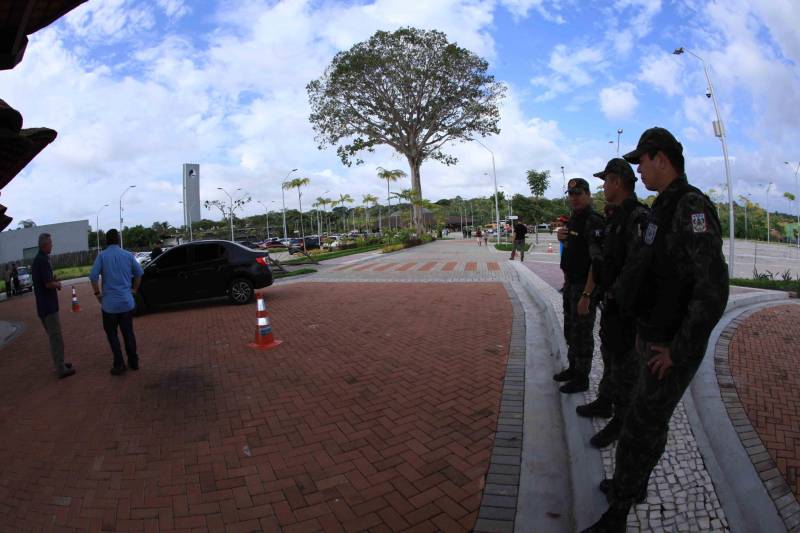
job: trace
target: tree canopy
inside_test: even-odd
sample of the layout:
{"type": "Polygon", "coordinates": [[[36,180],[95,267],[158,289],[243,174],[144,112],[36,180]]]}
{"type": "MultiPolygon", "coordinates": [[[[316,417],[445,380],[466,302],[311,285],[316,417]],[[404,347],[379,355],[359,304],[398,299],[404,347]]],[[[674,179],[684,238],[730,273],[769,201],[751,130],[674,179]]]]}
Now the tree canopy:
{"type": "Polygon", "coordinates": [[[364,163],[357,154],[365,150],[371,153],[378,144],[390,146],[407,158],[411,172],[412,190],[421,198],[420,167],[424,160],[433,159],[448,165],[457,163],[456,158],[444,152],[445,145],[454,141],[468,141],[476,137],[498,133],[499,110],[498,103],[506,88],[487,73],[488,62],[467,50],[447,41],[445,33],[411,28],[402,28],[394,32],[378,31],[370,39],[336,55],[322,77],[309,83],[307,87],[312,112],[310,119],[316,133],[320,149],[336,145],[338,154],[344,165],[364,163]]]}
{"type": "Polygon", "coordinates": [[[544,196],[545,191],[549,185],[550,177],[550,170],[539,171],[531,169],[526,172],[527,181],[532,195],[537,198],[544,196]]]}

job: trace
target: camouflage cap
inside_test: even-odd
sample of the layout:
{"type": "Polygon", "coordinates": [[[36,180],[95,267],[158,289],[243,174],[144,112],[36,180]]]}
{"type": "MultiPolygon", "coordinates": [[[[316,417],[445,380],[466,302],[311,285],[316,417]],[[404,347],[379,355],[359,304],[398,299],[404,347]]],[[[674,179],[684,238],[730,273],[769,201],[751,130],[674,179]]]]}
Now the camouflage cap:
{"type": "Polygon", "coordinates": [[[683,148],[680,142],[666,129],[659,127],[655,127],[647,130],[642,134],[635,150],[623,155],[624,160],[632,164],[638,164],[641,155],[653,151],[662,151],[668,154],[678,154],[682,155],[683,148]]]}
{"type": "Polygon", "coordinates": [[[632,182],[636,182],[637,180],[632,168],[628,162],[621,158],[614,158],[609,161],[603,171],[593,174],[597,178],[604,180],[607,174],[614,174],[621,177],[625,181],[632,182]]]}
{"type": "Polygon", "coordinates": [[[568,181],[568,189],[565,193],[569,193],[573,191],[578,191],[583,190],[586,192],[590,192],[590,188],[589,183],[585,180],[581,178],[573,178],[568,181]]]}

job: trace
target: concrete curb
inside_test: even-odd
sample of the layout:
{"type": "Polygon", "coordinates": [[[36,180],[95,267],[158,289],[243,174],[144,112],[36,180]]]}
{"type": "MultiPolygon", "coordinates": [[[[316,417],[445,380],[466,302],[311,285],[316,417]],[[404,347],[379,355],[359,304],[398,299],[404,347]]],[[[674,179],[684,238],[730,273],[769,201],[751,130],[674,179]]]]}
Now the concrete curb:
{"type": "Polygon", "coordinates": [[[698,448],[704,460],[726,515],[730,529],[733,533],[757,531],[784,532],[786,528],[738,435],[723,402],[715,367],[715,352],[722,333],[733,320],[746,312],[783,304],[789,302],[788,293],[764,292],[738,295],[730,300],[725,313],[711,334],[704,359],[683,400],[698,448]]]}
{"type": "Polygon", "coordinates": [[[572,501],[571,509],[573,530],[579,530],[592,524],[607,508],[606,498],[596,487],[605,476],[601,452],[589,446],[588,441],[595,432],[590,420],[581,418],[574,414],[575,408],[583,402],[583,395],[563,395],[559,393],[555,383],[550,379],[552,374],[567,364],[567,348],[560,322],[552,305],[542,295],[542,292],[555,290],[533,272],[520,263],[512,262],[513,266],[519,273],[521,285],[545,315],[546,329],[551,349],[551,357],[550,373],[544,377],[552,389],[551,395],[556,397],[556,403],[560,400],[563,434],[568,454],[572,501]]]}

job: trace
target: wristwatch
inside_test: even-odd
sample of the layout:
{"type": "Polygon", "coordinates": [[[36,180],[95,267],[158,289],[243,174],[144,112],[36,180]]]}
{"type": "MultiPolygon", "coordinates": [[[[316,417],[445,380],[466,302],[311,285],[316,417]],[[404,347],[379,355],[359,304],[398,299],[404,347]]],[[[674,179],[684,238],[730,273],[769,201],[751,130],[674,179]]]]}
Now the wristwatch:
{"type": "Polygon", "coordinates": [[[585,297],[589,297],[589,298],[591,297],[591,293],[583,292],[582,291],[582,296],[585,297]]]}

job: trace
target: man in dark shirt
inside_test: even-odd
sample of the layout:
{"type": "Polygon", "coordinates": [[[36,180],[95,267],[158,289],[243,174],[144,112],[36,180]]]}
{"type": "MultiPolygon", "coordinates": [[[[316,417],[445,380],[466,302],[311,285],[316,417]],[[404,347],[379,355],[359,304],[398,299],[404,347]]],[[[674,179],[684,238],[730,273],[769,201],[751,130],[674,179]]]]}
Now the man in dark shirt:
{"type": "Polygon", "coordinates": [[[163,253],[162,246],[163,242],[159,240],[156,244],[156,245],[151,252],[150,259],[152,261],[154,260],[163,253]]]}
{"type": "Polygon", "coordinates": [[[76,371],[71,364],[64,362],[64,347],[59,318],[58,292],[61,288],[61,283],[53,274],[49,258],[53,244],[50,234],[44,232],[38,238],[39,251],[33,262],[32,269],[32,276],[37,309],[37,313],[48,335],[52,357],[56,373],[60,379],[73,375],[76,371]]]}
{"type": "Polygon", "coordinates": [[[527,227],[522,223],[522,219],[517,219],[513,227],[514,233],[514,242],[511,255],[510,260],[514,260],[517,249],[520,251],[520,260],[524,262],[525,240],[527,232],[527,227]]]}
{"type": "Polygon", "coordinates": [[[703,360],[710,335],[726,308],[729,292],[728,270],[722,251],[722,230],[714,204],[697,188],[689,184],[684,168],[683,147],[668,130],[656,127],[643,133],[635,150],[622,157],[629,162],[638,165],[638,171],[647,190],[658,192],[640,244],[628,259],[613,293],[623,312],[636,318],[636,354],[641,364],[638,382],[622,427],[616,451],[614,477],[602,482],[600,488],[608,497],[609,507],[598,522],[583,533],[624,533],[631,506],[645,498],[651,472],[661,457],[666,445],[670,418],[703,360]]]}
{"type": "Polygon", "coordinates": [[[604,226],[603,218],[592,209],[589,183],[581,178],[574,178],[568,181],[568,192],[572,213],[566,227],[559,228],[558,239],[566,244],[560,266],[565,275],[565,283],[562,295],[564,323],[564,334],[568,349],[568,368],[553,376],[554,381],[568,382],[560,387],[560,391],[568,394],[582,392],[588,389],[594,346],[593,328],[595,321],[597,300],[594,296],[595,284],[591,268],[592,262],[602,258],[602,241],[604,226]]]}

